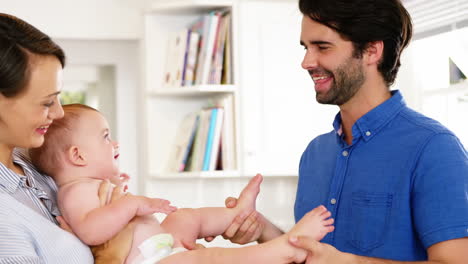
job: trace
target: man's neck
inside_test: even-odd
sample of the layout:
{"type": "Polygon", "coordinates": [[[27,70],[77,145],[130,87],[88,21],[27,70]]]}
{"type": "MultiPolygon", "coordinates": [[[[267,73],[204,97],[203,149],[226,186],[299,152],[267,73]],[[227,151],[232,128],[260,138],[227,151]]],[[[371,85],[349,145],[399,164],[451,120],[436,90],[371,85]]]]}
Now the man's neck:
{"type": "Polygon", "coordinates": [[[345,136],[344,138],[348,145],[351,145],[353,139],[352,132],[352,128],[355,122],[364,115],[391,97],[391,94],[388,88],[383,81],[374,81],[368,80],[350,100],[344,104],[340,106],[340,111],[342,123],[342,128],[345,136]]]}

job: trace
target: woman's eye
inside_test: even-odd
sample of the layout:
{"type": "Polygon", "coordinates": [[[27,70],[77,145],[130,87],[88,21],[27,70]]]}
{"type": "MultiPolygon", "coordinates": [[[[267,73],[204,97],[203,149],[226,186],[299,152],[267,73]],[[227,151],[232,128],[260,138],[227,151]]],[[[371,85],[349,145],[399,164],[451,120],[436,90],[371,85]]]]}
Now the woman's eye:
{"type": "Polygon", "coordinates": [[[54,101],[51,101],[43,104],[45,105],[43,106],[47,107],[51,107],[54,103],[54,101]]]}

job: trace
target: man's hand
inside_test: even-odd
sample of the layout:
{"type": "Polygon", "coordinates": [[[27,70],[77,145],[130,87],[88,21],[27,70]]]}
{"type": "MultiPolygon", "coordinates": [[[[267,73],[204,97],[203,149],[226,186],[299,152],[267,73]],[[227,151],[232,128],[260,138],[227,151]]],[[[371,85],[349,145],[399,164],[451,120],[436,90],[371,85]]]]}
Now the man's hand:
{"type": "MultiPolygon", "coordinates": [[[[227,229],[223,234],[224,238],[229,240],[234,243],[240,244],[244,244],[256,241],[260,238],[264,228],[263,216],[259,213],[257,211],[253,211],[250,215],[238,215],[227,229]]],[[[238,200],[230,203],[236,204],[238,200]]],[[[226,201],[226,205],[229,203],[228,198],[226,201]]]]}
{"type": "Polygon", "coordinates": [[[342,264],[349,263],[349,256],[351,255],[339,251],[335,248],[329,244],[321,243],[309,237],[299,236],[290,236],[289,241],[293,246],[304,249],[309,252],[305,264],[319,264],[338,263],[342,264]]]}
{"type": "MultiPolygon", "coordinates": [[[[254,210],[250,215],[245,215],[241,214],[237,216],[231,224],[226,230],[223,234],[224,238],[229,240],[234,243],[241,244],[246,244],[258,240],[262,234],[265,224],[264,218],[261,214],[254,210]]],[[[232,197],[228,197],[225,201],[226,208],[232,208],[236,207],[237,203],[237,199],[232,197]]],[[[207,237],[205,240],[210,242],[215,238],[211,237],[207,237]]]]}

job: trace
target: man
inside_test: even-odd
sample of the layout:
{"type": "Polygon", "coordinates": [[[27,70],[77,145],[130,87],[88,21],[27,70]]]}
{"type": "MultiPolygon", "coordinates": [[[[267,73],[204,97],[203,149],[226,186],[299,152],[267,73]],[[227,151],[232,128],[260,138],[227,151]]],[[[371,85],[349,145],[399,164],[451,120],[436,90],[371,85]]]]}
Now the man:
{"type": "MultiPolygon", "coordinates": [[[[335,221],[335,231],[327,235],[320,243],[304,237],[292,237],[290,242],[294,245],[309,250],[308,263],[403,263],[401,261],[423,261],[417,263],[466,263],[468,256],[468,154],[456,136],[440,124],[408,108],[399,91],[389,91],[399,69],[401,52],[409,43],[412,33],[411,18],[399,0],[299,0],[299,7],[303,15],[301,38],[301,44],[306,50],[302,66],[311,76],[315,84],[316,98],[319,103],[338,105],[340,110],[333,123],[334,131],[315,138],[306,149],[300,160],[298,189],[295,206],[295,217],[297,221],[318,204],[323,204],[330,210],[335,221]]],[[[283,232],[258,214],[244,220],[239,217],[226,232],[225,236],[239,242],[270,240],[283,232]]],[[[231,200],[226,200],[229,206],[236,204],[231,200]]]]}

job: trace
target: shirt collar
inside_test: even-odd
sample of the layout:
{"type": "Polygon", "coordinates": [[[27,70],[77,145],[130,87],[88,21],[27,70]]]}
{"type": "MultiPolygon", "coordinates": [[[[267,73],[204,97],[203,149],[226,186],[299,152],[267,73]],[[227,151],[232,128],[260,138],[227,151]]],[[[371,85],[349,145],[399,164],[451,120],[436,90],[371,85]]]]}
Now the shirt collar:
{"type": "Polygon", "coordinates": [[[26,186],[26,180],[30,187],[36,187],[36,182],[31,172],[29,162],[26,157],[21,154],[20,152],[15,150],[13,153],[13,162],[21,166],[26,176],[16,174],[15,172],[5,166],[4,164],[0,163],[0,169],[4,174],[1,181],[0,180],[0,185],[4,187],[9,193],[13,193],[20,187],[26,186]]]}
{"type": "MultiPolygon", "coordinates": [[[[361,137],[366,141],[370,140],[390,121],[394,118],[394,117],[406,104],[399,90],[391,91],[391,98],[390,98],[371,110],[356,121],[352,128],[353,142],[361,137]]],[[[339,112],[335,117],[333,124],[334,129],[338,137],[342,139],[342,132],[341,115],[339,112]]]]}

